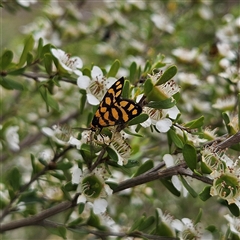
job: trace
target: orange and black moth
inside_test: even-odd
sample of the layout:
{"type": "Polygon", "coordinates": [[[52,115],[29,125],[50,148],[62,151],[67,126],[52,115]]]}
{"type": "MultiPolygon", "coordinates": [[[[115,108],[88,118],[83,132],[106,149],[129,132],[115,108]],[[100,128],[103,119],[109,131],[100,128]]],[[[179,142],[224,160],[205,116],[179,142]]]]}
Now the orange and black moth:
{"type": "Polygon", "coordinates": [[[135,103],[133,100],[121,98],[121,95],[124,83],[124,77],[122,77],[116,81],[108,90],[100,103],[99,107],[96,112],[93,118],[91,125],[91,130],[95,131],[96,129],[100,129],[100,132],[103,127],[118,125],[127,123],[130,120],[141,114],[142,110],[141,106],[135,103]]]}

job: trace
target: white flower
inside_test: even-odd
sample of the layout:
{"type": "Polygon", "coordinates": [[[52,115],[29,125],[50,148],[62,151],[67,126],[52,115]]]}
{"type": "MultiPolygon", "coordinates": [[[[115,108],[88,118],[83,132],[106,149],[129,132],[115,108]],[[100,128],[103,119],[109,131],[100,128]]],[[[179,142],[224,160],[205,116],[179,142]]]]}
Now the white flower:
{"type": "MultiPolygon", "coordinates": [[[[188,191],[187,190],[179,179],[179,177],[177,176],[173,176],[172,179],[172,183],[177,190],[182,193],[185,198],[188,194],[188,191]]],[[[167,168],[171,167],[178,163],[178,159],[174,158],[173,156],[169,154],[165,154],[163,157],[163,161],[164,161],[167,168]]]]}
{"type": "Polygon", "coordinates": [[[29,7],[31,5],[29,4],[33,4],[37,3],[37,0],[17,0],[17,1],[21,6],[25,7],[29,7]]]}
{"type": "Polygon", "coordinates": [[[72,73],[72,72],[79,76],[82,75],[81,70],[80,72],[79,68],[82,68],[83,64],[82,60],[78,57],[69,57],[71,56],[63,51],[64,50],[52,48],[51,51],[54,57],[55,57],[58,59],[59,63],[64,69],[68,71],[68,73],[72,73]]]}
{"type": "Polygon", "coordinates": [[[187,218],[183,218],[181,221],[177,219],[176,219],[172,221],[172,225],[175,229],[179,231],[181,239],[185,240],[192,239],[201,239],[201,237],[203,233],[203,228],[201,224],[199,223],[195,225],[193,224],[192,220],[191,220],[187,218]]]}
{"type": "Polygon", "coordinates": [[[77,203],[87,203],[93,208],[93,212],[96,214],[100,214],[105,212],[108,205],[106,198],[112,194],[112,189],[106,184],[105,183],[104,176],[105,178],[106,173],[105,169],[101,168],[96,168],[93,172],[89,173],[90,172],[86,169],[83,173],[81,169],[75,168],[73,170],[72,179],[72,183],[75,184],[79,184],[77,190],[77,191],[81,193],[81,194],[78,198],[77,203]]]}
{"type": "Polygon", "coordinates": [[[230,229],[231,231],[239,236],[240,236],[240,218],[234,217],[232,217],[228,214],[223,216],[228,220],[230,227],[230,229]]]}
{"type": "Polygon", "coordinates": [[[110,145],[111,148],[117,153],[118,157],[118,164],[122,166],[123,165],[127,164],[128,160],[130,157],[131,152],[131,148],[127,142],[126,141],[122,134],[123,133],[115,132],[114,135],[110,145]]]}
{"type": "Polygon", "coordinates": [[[17,126],[11,126],[8,128],[7,129],[5,133],[6,140],[8,144],[8,147],[13,151],[18,151],[20,150],[19,141],[19,136],[17,132],[19,129],[19,127],[17,126]]]}
{"type": "Polygon", "coordinates": [[[42,132],[47,136],[52,138],[55,142],[61,145],[65,146],[70,144],[71,145],[76,146],[77,149],[80,149],[82,142],[72,136],[69,128],[64,126],[63,127],[55,125],[51,128],[45,127],[42,128],[42,132]]]}
{"type": "Polygon", "coordinates": [[[85,89],[87,92],[87,98],[88,102],[92,105],[98,105],[102,99],[106,92],[112,85],[116,80],[116,78],[111,77],[106,79],[103,75],[102,71],[99,67],[95,66],[94,66],[91,71],[91,79],[87,76],[79,76],[77,80],[77,84],[81,89],[85,89]]]}
{"type": "Polygon", "coordinates": [[[140,124],[144,127],[146,127],[145,128],[150,126],[151,124],[156,126],[157,130],[160,132],[164,133],[168,131],[172,125],[172,121],[170,120],[172,119],[176,119],[176,118],[179,113],[179,111],[177,107],[175,106],[169,109],[160,110],[147,107],[145,107],[143,108],[143,112],[147,113],[149,116],[149,118],[144,122],[140,124]],[[172,118],[170,119],[168,117],[172,118]]]}
{"type": "Polygon", "coordinates": [[[161,30],[165,31],[169,33],[173,33],[175,29],[174,26],[166,16],[167,15],[161,14],[153,14],[151,17],[151,19],[157,28],[161,30]]]}

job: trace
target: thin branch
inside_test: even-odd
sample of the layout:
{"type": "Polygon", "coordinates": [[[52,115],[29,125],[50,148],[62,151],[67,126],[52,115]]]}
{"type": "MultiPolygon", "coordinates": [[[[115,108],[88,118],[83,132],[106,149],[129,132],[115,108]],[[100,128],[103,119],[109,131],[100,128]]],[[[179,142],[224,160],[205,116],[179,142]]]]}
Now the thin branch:
{"type": "MultiPolygon", "coordinates": [[[[34,144],[42,138],[43,134],[42,132],[39,132],[33,135],[30,134],[23,139],[19,145],[21,150],[20,151],[27,147],[28,147],[34,144]]],[[[72,113],[65,117],[64,117],[58,121],[57,121],[53,123],[49,125],[52,126],[56,124],[62,124],[66,123],[70,120],[75,118],[79,115],[79,111],[76,111],[72,113]]],[[[8,159],[9,155],[10,154],[1,154],[0,157],[0,162],[3,162],[8,159]]],[[[10,152],[15,155],[20,153],[19,152],[19,150],[18,152],[10,152]]]]}
{"type": "Polygon", "coordinates": [[[34,225],[37,225],[42,221],[47,218],[64,211],[77,205],[77,199],[79,195],[77,193],[72,201],[68,201],[58,204],[58,205],[51,208],[43,211],[36,215],[31,217],[15,221],[9,223],[3,224],[0,227],[0,232],[3,232],[22,227],[34,225]]]}
{"type": "Polygon", "coordinates": [[[37,180],[40,176],[44,174],[49,170],[51,169],[52,162],[53,163],[55,163],[60,157],[64,156],[66,152],[73,148],[72,146],[67,146],[63,151],[58,154],[55,155],[48,165],[45,166],[41,171],[31,178],[29,182],[22,186],[18,192],[12,197],[10,203],[4,208],[0,217],[0,220],[3,220],[6,215],[8,215],[8,214],[11,210],[12,205],[24,191],[28,189],[31,184],[37,180]]]}
{"type": "Polygon", "coordinates": [[[128,188],[134,187],[142,184],[150,182],[154,180],[161,179],[175,175],[177,175],[179,171],[179,169],[188,167],[187,166],[186,163],[183,163],[176,166],[164,169],[164,170],[153,172],[151,172],[147,174],[143,174],[131,179],[126,180],[118,184],[118,186],[112,191],[115,193],[124,190],[128,188]]]}
{"type": "Polygon", "coordinates": [[[217,149],[225,149],[230,147],[238,143],[240,143],[240,131],[238,131],[235,135],[231,136],[217,145],[217,149]]]}

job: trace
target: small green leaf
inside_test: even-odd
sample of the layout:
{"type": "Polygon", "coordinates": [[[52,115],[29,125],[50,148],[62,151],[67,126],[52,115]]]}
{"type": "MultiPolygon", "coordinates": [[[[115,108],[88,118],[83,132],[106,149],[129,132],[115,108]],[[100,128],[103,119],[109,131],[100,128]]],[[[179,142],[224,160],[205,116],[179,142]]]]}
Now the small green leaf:
{"type": "Polygon", "coordinates": [[[138,116],[134,118],[128,122],[128,126],[135,125],[141,123],[145,121],[149,118],[148,114],[145,114],[143,113],[138,116]]]}
{"type": "Polygon", "coordinates": [[[10,185],[14,191],[18,191],[21,185],[21,174],[18,168],[17,167],[13,167],[8,174],[8,180],[10,185]]]}
{"type": "Polygon", "coordinates": [[[151,80],[152,79],[147,79],[144,84],[144,94],[147,96],[153,89],[153,84],[151,80]]]}
{"type": "Polygon", "coordinates": [[[145,231],[151,227],[155,222],[155,218],[152,216],[151,216],[147,218],[139,224],[138,229],[140,231],[145,231]]]}
{"type": "Polygon", "coordinates": [[[50,53],[46,53],[45,55],[44,53],[44,63],[46,71],[50,76],[52,73],[52,55],[50,53]]]}
{"type": "Polygon", "coordinates": [[[202,214],[202,209],[199,209],[199,212],[194,222],[194,225],[198,224],[201,220],[202,214]]]}
{"type": "Polygon", "coordinates": [[[66,228],[61,226],[62,227],[51,228],[47,227],[46,229],[51,233],[60,237],[64,239],[68,239],[66,237],[66,228]]]}
{"type": "Polygon", "coordinates": [[[176,189],[172,183],[173,182],[169,179],[161,179],[160,182],[174,195],[178,197],[181,195],[180,191],[176,189]]]}
{"type": "Polygon", "coordinates": [[[158,109],[167,109],[171,108],[176,105],[176,102],[174,98],[168,98],[168,99],[160,101],[152,101],[147,104],[148,107],[158,109]]]}
{"type": "Polygon", "coordinates": [[[181,149],[184,147],[184,144],[181,138],[177,135],[175,131],[171,129],[169,129],[168,133],[167,131],[168,136],[177,147],[181,149]]]}
{"type": "Polygon", "coordinates": [[[49,93],[47,89],[48,88],[42,87],[40,87],[39,90],[40,93],[47,106],[47,111],[49,111],[49,107],[50,107],[58,111],[59,111],[59,109],[58,102],[53,98],[52,97],[49,93]]]}
{"type": "Polygon", "coordinates": [[[24,65],[27,60],[28,54],[31,50],[32,52],[32,50],[34,46],[34,39],[32,35],[31,35],[26,39],[23,51],[19,61],[18,66],[21,67],[24,65]]]}
{"type": "Polygon", "coordinates": [[[8,50],[4,51],[4,52],[0,59],[0,70],[2,71],[7,70],[7,67],[11,64],[13,57],[13,52],[9,50],[8,50]]]}
{"type": "Polygon", "coordinates": [[[227,128],[229,134],[231,131],[231,129],[229,125],[230,121],[230,119],[227,113],[225,112],[223,112],[222,115],[223,120],[225,124],[226,129],[227,128]]]}
{"type": "Polygon", "coordinates": [[[195,168],[196,170],[197,162],[197,154],[195,149],[192,145],[188,144],[185,144],[183,148],[183,155],[184,159],[188,166],[193,172],[194,170],[195,168]]]}
{"type": "Polygon", "coordinates": [[[174,77],[176,75],[177,71],[177,67],[176,66],[172,66],[170,67],[165,71],[156,84],[157,85],[163,84],[164,83],[168,81],[174,77]]]}
{"type": "Polygon", "coordinates": [[[27,60],[26,58],[27,64],[29,67],[31,65],[33,61],[33,57],[32,53],[29,52],[27,55],[27,60]]]}
{"type": "Polygon", "coordinates": [[[77,184],[72,184],[72,182],[68,182],[64,187],[64,191],[68,192],[72,191],[76,191],[77,187],[77,184]]]}
{"type": "Polygon", "coordinates": [[[192,129],[202,127],[204,123],[204,116],[201,116],[200,118],[193,120],[185,124],[184,125],[184,126],[189,128],[192,129]]]}
{"type": "Polygon", "coordinates": [[[5,88],[9,90],[14,90],[12,89],[19,90],[24,90],[24,88],[22,84],[11,79],[7,77],[2,78],[4,77],[0,78],[0,85],[5,88]]]}
{"type": "Polygon", "coordinates": [[[180,175],[181,180],[184,186],[188,191],[193,198],[196,198],[198,195],[195,191],[188,183],[183,176],[180,175]]]}
{"type": "Polygon", "coordinates": [[[135,160],[128,160],[127,164],[123,166],[125,167],[123,168],[130,168],[134,167],[139,166],[139,161],[135,160]]]}
{"type": "Polygon", "coordinates": [[[100,222],[100,220],[98,216],[96,215],[91,211],[90,217],[88,218],[87,223],[87,224],[100,230],[102,229],[100,222]]]}
{"type": "Polygon", "coordinates": [[[143,135],[136,133],[131,132],[129,129],[125,128],[124,131],[125,132],[130,135],[133,136],[139,137],[143,137],[143,135]]]}
{"type": "Polygon", "coordinates": [[[145,162],[139,167],[134,175],[134,177],[138,176],[151,169],[151,167],[152,169],[154,165],[152,160],[148,160],[145,162]]]}
{"type": "Polygon", "coordinates": [[[66,178],[63,174],[56,172],[51,172],[50,174],[54,177],[62,181],[65,180],[66,180],[66,178]]]}
{"type": "Polygon", "coordinates": [[[232,204],[227,205],[230,211],[235,217],[239,217],[240,215],[240,210],[238,206],[234,203],[232,204]]]}
{"type": "Polygon", "coordinates": [[[122,92],[122,97],[123,99],[126,98],[128,99],[129,98],[130,90],[130,82],[127,80],[124,81],[124,86],[122,92]]]}
{"type": "Polygon", "coordinates": [[[83,114],[83,110],[84,111],[87,98],[86,91],[85,94],[82,94],[80,100],[80,114],[83,114]]]}
{"type": "Polygon", "coordinates": [[[57,165],[57,169],[63,170],[67,170],[70,169],[73,165],[73,163],[71,162],[59,162],[57,165]]]}
{"type": "Polygon", "coordinates": [[[145,214],[144,216],[143,214],[141,217],[135,220],[132,226],[129,231],[130,232],[131,232],[135,230],[143,223],[146,218],[145,214]]]}
{"type": "Polygon", "coordinates": [[[120,62],[117,58],[112,65],[107,75],[107,78],[111,77],[115,77],[120,67],[120,62]]]}
{"type": "MultiPolygon", "coordinates": [[[[74,227],[78,225],[82,222],[83,222],[83,218],[80,217],[76,219],[69,223],[68,223],[67,227],[69,228],[74,227]]],[[[82,207],[82,203],[80,203],[78,207],[81,205],[82,207]]]]}
{"type": "Polygon", "coordinates": [[[135,80],[137,73],[137,64],[134,62],[132,62],[132,63],[129,70],[130,70],[130,72],[129,76],[130,74],[129,79],[132,84],[135,80]]]}
{"type": "Polygon", "coordinates": [[[36,59],[37,59],[41,58],[42,54],[43,44],[43,39],[41,38],[40,37],[38,41],[37,54],[36,59]]]}
{"type": "Polygon", "coordinates": [[[78,206],[78,214],[82,214],[83,210],[84,212],[85,204],[84,203],[80,203],[78,206]]]}
{"type": "Polygon", "coordinates": [[[118,162],[118,156],[114,150],[112,148],[108,147],[107,146],[106,150],[108,153],[111,159],[115,161],[116,162],[118,162]]]}
{"type": "Polygon", "coordinates": [[[147,60],[144,68],[143,72],[149,72],[149,70],[150,70],[152,65],[149,60],[147,60]]]}

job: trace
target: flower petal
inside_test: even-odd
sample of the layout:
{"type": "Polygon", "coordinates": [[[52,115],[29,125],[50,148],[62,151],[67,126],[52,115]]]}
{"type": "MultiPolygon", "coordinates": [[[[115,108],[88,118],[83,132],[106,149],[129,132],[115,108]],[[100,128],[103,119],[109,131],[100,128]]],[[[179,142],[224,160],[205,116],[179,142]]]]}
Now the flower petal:
{"type": "Polygon", "coordinates": [[[76,167],[77,168],[73,169],[72,178],[72,184],[79,184],[80,183],[81,175],[82,177],[82,172],[80,168],[76,167]]]}
{"type": "Polygon", "coordinates": [[[98,99],[93,95],[91,94],[87,94],[87,101],[92,105],[98,105],[100,103],[98,99]]]}
{"type": "Polygon", "coordinates": [[[102,79],[103,75],[103,73],[101,69],[97,66],[93,66],[91,73],[92,79],[96,80],[101,79],[102,79]]]}
{"type": "Polygon", "coordinates": [[[105,199],[96,199],[93,204],[93,210],[95,214],[97,214],[104,213],[106,210],[108,203],[105,199]]]}
{"type": "Polygon", "coordinates": [[[77,84],[79,88],[83,89],[87,89],[87,87],[89,87],[91,81],[89,77],[87,76],[82,75],[84,76],[79,76],[77,80],[77,84]]]}
{"type": "Polygon", "coordinates": [[[170,119],[166,118],[164,119],[162,119],[158,121],[157,120],[156,127],[160,132],[164,133],[168,131],[172,125],[172,121],[170,119]]]}

